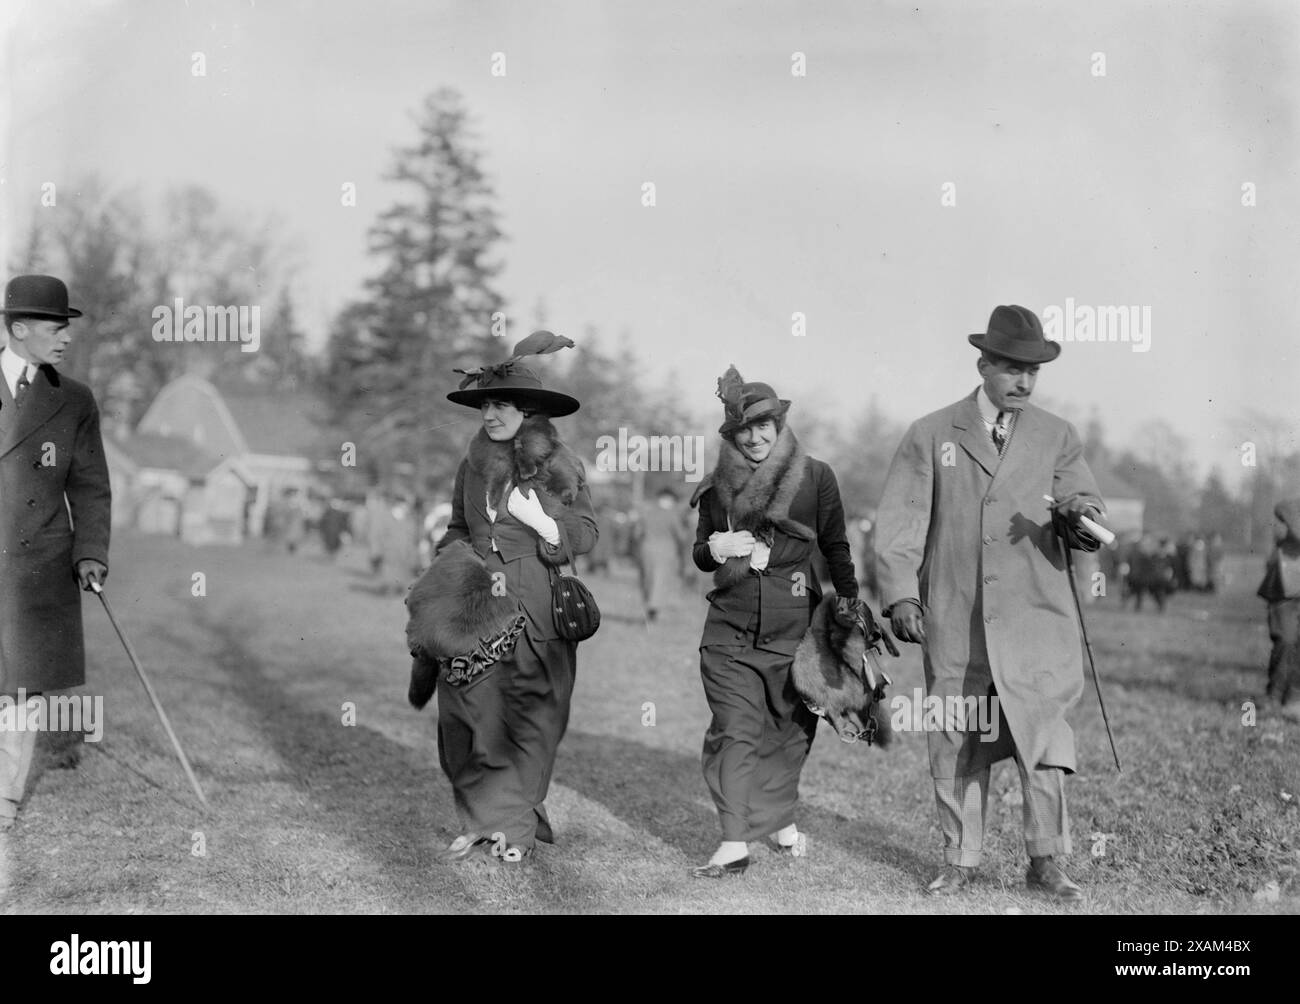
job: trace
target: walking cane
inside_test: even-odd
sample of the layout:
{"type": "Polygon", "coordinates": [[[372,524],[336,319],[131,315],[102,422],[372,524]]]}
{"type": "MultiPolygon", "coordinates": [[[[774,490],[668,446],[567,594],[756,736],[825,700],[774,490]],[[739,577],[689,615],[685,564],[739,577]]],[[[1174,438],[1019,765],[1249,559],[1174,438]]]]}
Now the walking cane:
{"type": "MultiPolygon", "coordinates": [[[[1099,679],[1078,593],[1072,550],[1062,534],[1056,534],[1064,552],[1071,592],[1078,616],[1082,639],[1086,650],[1104,724],[1118,773],[1123,773],[1104,703],[1099,679]]],[[[1114,540],[1113,533],[1086,517],[1082,517],[1081,522],[1102,541],[1108,543],[1114,540]]],[[[1055,500],[1045,494],[1044,498],[1055,504],[1055,500]]]]}
{"type": "Polygon", "coordinates": [[[203,806],[209,808],[208,803],[188,760],[160,702],[131,645],[119,626],[101,586],[98,581],[92,579],[89,585],[99,598],[111,623],[123,645],[129,658],[147,693],[193,789],[203,806]]]}

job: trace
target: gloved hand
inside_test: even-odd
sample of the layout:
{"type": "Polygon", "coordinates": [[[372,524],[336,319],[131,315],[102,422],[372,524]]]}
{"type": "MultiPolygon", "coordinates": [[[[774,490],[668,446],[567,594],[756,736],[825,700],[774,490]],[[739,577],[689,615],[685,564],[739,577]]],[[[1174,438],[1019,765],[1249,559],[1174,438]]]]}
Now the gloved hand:
{"type": "Polygon", "coordinates": [[[107,566],[95,559],[86,558],[78,562],[76,566],[76,573],[80,587],[86,591],[91,591],[91,579],[97,581],[101,586],[105,583],[108,572],[107,566]]]}
{"type": "Polygon", "coordinates": [[[722,564],[729,557],[742,557],[750,555],[755,545],[755,539],[750,531],[716,531],[707,539],[710,553],[716,563],[722,564]]]}
{"type": "Polygon", "coordinates": [[[836,595],[834,607],[834,617],[837,623],[844,627],[852,627],[856,624],[862,604],[861,600],[855,596],[844,596],[836,595]]]}
{"type": "Polygon", "coordinates": [[[523,495],[517,486],[511,492],[507,500],[507,508],[510,514],[539,534],[550,546],[557,546],[560,542],[558,526],[555,520],[543,511],[541,501],[531,487],[527,496],[523,495]]]}
{"type": "Polygon", "coordinates": [[[922,609],[916,601],[908,599],[895,603],[890,610],[892,633],[903,641],[920,644],[925,642],[925,635],[922,609]]]}
{"type": "Polygon", "coordinates": [[[1097,504],[1089,500],[1084,496],[1075,496],[1070,499],[1058,502],[1053,507],[1054,513],[1074,527],[1079,528],[1081,517],[1086,516],[1099,523],[1101,519],[1101,512],[1097,504]]]}

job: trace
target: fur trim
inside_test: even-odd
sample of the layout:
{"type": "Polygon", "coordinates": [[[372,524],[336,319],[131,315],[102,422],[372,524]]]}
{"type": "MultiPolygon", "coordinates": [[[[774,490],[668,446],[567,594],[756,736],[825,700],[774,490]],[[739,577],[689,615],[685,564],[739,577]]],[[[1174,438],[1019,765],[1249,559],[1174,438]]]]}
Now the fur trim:
{"type": "Polygon", "coordinates": [[[585,483],[585,469],[580,458],[561,442],[553,425],[545,415],[535,414],[524,419],[515,437],[507,442],[492,441],[481,428],[470,443],[468,454],[469,466],[481,476],[493,501],[493,509],[503,509],[505,488],[512,484],[518,486],[536,481],[566,505],[570,506],[585,483]]]}
{"type": "MultiPolygon", "coordinates": [[[[805,476],[808,458],[789,426],[783,426],[768,456],[754,468],[734,443],[725,436],[721,441],[719,458],[712,477],[712,486],[729,517],[732,530],[747,530],[770,544],[777,529],[795,538],[808,541],[815,540],[815,532],[803,524],[789,518],[789,510],[805,476]]],[[[714,574],[715,585],[723,589],[743,580],[750,570],[750,560],[748,556],[729,558],[714,574]]]]}
{"type": "Polygon", "coordinates": [[[480,639],[491,638],[510,627],[522,607],[513,594],[495,595],[493,577],[467,540],[457,540],[444,548],[412,588],[406,599],[409,616],[406,631],[408,646],[412,654],[432,659],[447,658],[472,652],[480,639]]]}
{"type": "Polygon", "coordinates": [[[865,647],[865,640],[860,630],[843,626],[833,617],[836,595],[828,594],[814,612],[809,628],[796,650],[791,670],[791,678],[797,692],[808,702],[822,709],[827,721],[841,737],[856,736],[865,730],[867,717],[874,716],[877,722],[876,742],[886,746],[892,736],[889,719],[884,707],[874,706],[861,668],[865,647]]]}

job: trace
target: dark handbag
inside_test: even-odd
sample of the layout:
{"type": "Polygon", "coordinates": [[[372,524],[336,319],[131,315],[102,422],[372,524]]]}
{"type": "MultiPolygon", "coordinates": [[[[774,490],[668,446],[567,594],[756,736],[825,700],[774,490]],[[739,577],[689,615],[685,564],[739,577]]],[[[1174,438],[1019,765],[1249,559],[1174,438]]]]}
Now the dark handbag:
{"type": "Polygon", "coordinates": [[[556,523],[560,537],[561,556],[567,555],[567,561],[576,574],[568,576],[552,572],[552,605],[554,626],[560,637],[573,642],[581,642],[593,636],[599,628],[601,620],[600,610],[591,592],[577,576],[572,554],[561,520],[557,519],[556,523]]]}

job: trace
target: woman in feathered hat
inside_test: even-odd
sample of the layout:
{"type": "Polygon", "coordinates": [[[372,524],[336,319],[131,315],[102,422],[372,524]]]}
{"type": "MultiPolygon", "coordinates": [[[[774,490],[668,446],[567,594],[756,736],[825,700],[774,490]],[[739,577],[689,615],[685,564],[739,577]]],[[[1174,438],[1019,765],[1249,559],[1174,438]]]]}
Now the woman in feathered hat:
{"type": "MultiPolygon", "coordinates": [[[[576,643],[560,638],[553,624],[551,574],[571,555],[561,548],[561,534],[574,555],[589,552],[598,533],[581,460],[561,442],[550,418],[577,412],[580,403],[567,395],[543,388],[540,378],[520,364],[521,359],[573,346],[572,340],[541,331],[520,342],[507,362],[468,371],[449,401],[481,411],[482,422],[455,477],[449,529],[439,543],[435,559],[449,549],[455,568],[471,562],[471,576],[426,576],[423,587],[455,602],[453,623],[460,629],[488,616],[491,603],[505,590],[513,600],[506,621],[522,609],[522,630],[516,632],[513,651],[470,682],[452,682],[444,672],[437,680],[440,765],[452,783],[461,832],[444,853],[447,860],[462,860],[490,849],[505,862],[520,862],[532,852],[536,841],[553,842],[544,803],[559,743],[567,725],[576,665],[576,643]]],[[[412,619],[417,622],[416,596],[413,590],[412,619]]]]}
{"type": "Polygon", "coordinates": [[[773,835],[781,852],[801,856],[806,845],[794,822],[799,778],[818,720],[795,691],[790,676],[794,655],[822,595],[811,562],[814,546],[826,557],[837,594],[835,617],[852,624],[859,612],[858,589],[836,477],[828,464],[806,455],[785,420],[789,405],[766,383],[745,383],[733,365],[717,383],[725,414],[717,468],[702,480],[690,503],[700,507],[693,557],[699,569],[713,574],[715,584],[700,645],[702,680],[713,718],[703,744],[703,771],[721,820],[722,842],[708,863],[693,870],[697,877],[716,878],[743,872],[749,863],[747,842],[773,835]]]}

